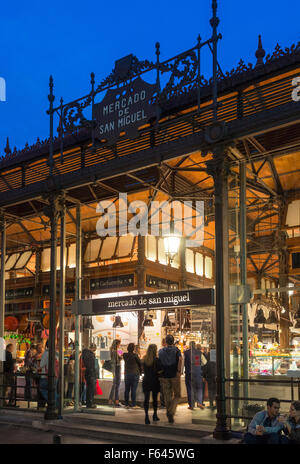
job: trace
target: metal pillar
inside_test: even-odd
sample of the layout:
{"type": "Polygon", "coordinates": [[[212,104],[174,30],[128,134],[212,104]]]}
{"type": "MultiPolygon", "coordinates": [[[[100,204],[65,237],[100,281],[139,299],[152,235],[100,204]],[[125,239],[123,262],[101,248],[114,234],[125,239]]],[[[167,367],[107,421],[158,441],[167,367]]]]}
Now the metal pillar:
{"type": "Polygon", "coordinates": [[[61,199],[60,220],[61,224],[60,239],[60,303],[59,326],[59,333],[60,335],[59,342],[59,400],[58,414],[61,418],[64,408],[64,342],[64,333],[65,311],[65,279],[66,257],[66,210],[64,198],[61,199]]]}
{"type": "Polygon", "coordinates": [[[226,154],[223,146],[217,146],[214,151],[214,158],[206,163],[208,174],[212,175],[214,180],[215,200],[215,265],[216,271],[215,278],[216,300],[216,343],[217,385],[217,421],[213,436],[217,439],[230,439],[230,434],[228,427],[228,420],[226,412],[226,394],[225,377],[228,372],[230,361],[229,330],[230,326],[229,315],[230,311],[229,294],[229,263],[228,240],[228,168],[226,154]]]}
{"type": "MultiPolygon", "coordinates": [[[[138,293],[144,293],[145,287],[145,236],[140,235],[139,234],[137,238],[138,242],[138,264],[136,268],[137,276],[137,285],[138,293]]],[[[144,311],[138,311],[138,344],[143,331],[144,311]]]]}
{"type": "MultiPolygon", "coordinates": [[[[243,160],[240,165],[240,267],[241,285],[247,285],[247,241],[246,226],[247,228],[246,219],[246,162],[243,160]]],[[[243,379],[249,379],[249,360],[248,337],[248,305],[244,302],[241,306],[243,325],[243,379]]],[[[248,383],[243,381],[243,394],[244,398],[248,398],[248,383]]]]}
{"type": "MultiPolygon", "coordinates": [[[[5,268],[6,246],[6,225],[5,216],[1,212],[0,219],[0,224],[1,246],[1,258],[0,281],[0,337],[3,338],[4,334],[4,329],[5,307],[5,268]]],[[[0,358],[0,386],[1,384],[0,393],[0,406],[3,406],[5,401],[3,398],[4,394],[4,390],[3,385],[4,385],[3,366],[3,362],[0,358]]]]}
{"type": "MultiPolygon", "coordinates": [[[[79,301],[81,299],[82,259],[82,238],[81,217],[81,213],[80,204],[77,204],[76,207],[76,282],[75,297],[75,301],[79,301]]],[[[80,343],[80,316],[76,314],[75,317],[75,374],[74,397],[74,410],[77,411],[79,410],[79,403],[80,381],[79,351],[80,343]]]]}
{"type": "Polygon", "coordinates": [[[47,409],[45,413],[45,419],[50,420],[57,419],[55,396],[56,384],[55,372],[56,340],[56,313],[57,305],[56,278],[57,256],[57,229],[59,213],[58,195],[52,193],[49,197],[49,206],[45,208],[45,214],[50,218],[51,232],[51,247],[50,270],[50,321],[48,345],[48,396],[47,409]]]}

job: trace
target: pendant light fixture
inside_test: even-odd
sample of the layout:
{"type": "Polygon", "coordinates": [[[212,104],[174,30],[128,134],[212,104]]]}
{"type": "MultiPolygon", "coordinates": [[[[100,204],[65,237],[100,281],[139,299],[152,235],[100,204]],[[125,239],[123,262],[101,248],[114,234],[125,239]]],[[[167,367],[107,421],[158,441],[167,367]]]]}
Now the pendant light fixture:
{"type": "Polygon", "coordinates": [[[179,234],[175,232],[173,213],[173,208],[171,208],[171,213],[170,230],[170,234],[166,236],[164,236],[164,248],[167,259],[169,263],[173,263],[172,262],[177,254],[178,254],[180,245],[181,238],[179,234]]]}
{"type": "Polygon", "coordinates": [[[168,312],[166,311],[163,323],[162,322],[162,327],[171,327],[172,325],[170,320],[168,316],[168,312]]]}
{"type": "Polygon", "coordinates": [[[262,307],[257,307],[256,315],[254,321],[255,324],[264,324],[266,323],[266,319],[264,315],[264,313],[262,307]]]}

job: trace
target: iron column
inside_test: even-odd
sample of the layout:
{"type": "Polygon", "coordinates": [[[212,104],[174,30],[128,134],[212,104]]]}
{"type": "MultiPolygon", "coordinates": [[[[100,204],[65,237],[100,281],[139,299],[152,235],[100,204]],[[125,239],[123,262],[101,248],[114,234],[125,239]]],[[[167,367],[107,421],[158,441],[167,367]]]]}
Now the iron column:
{"type": "MultiPolygon", "coordinates": [[[[4,214],[1,211],[0,218],[0,224],[1,246],[1,258],[0,281],[0,337],[3,338],[4,334],[4,329],[5,307],[5,268],[6,246],[6,223],[4,214]]],[[[0,405],[3,406],[5,400],[1,398],[3,398],[4,394],[4,390],[3,386],[4,384],[3,367],[3,363],[0,359],[0,374],[1,372],[0,381],[1,388],[0,391],[0,405]]]]}
{"type": "Polygon", "coordinates": [[[229,347],[229,314],[230,310],[229,297],[229,263],[228,240],[228,162],[226,158],[226,153],[223,146],[215,146],[213,159],[206,163],[208,174],[212,175],[214,180],[215,206],[215,265],[216,271],[215,275],[216,301],[216,348],[217,380],[217,423],[214,432],[214,438],[219,439],[230,439],[230,434],[228,427],[228,420],[226,412],[226,397],[225,378],[230,358],[229,347]]]}
{"type": "Polygon", "coordinates": [[[44,209],[45,214],[49,217],[51,226],[51,247],[50,270],[50,323],[48,345],[48,396],[47,409],[45,413],[45,419],[50,420],[57,419],[55,395],[57,386],[55,374],[56,342],[56,309],[57,295],[56,291],[57,245],[57,229],[59,213],[58,202],[58,194],[52,193],[49,197],[49,206],[44,209]]]}
{"type": "MultiPolygon", "coordinates": [[[[247,244],[246,237],[247,239],[246,230],[246,163],[243,159],[240,164],[240,265],[241,285],[245,287],[247,283],[247,244]]],[[[248,340],[248,306],[246,302],[241,305],[242,312],[243,326],[243,378],[247,380],[249,375],[249,371],[248,340]]],[[[244,393],[244,398],[248,398],[248,383],[243,381],[244,393]]]]}
{"type": "MultiPolygon", "coordinates": [[[[81,217],[81,213],[80,204],[77,204],[76,207],[76,278],[75,301],[79,301],[81,298],[81,284],[82,272],[81,268],[82,264],[82,238],[81,217]]],[[[75,316],[75,376],[74,395],[75,403],[74,407],[75,411],[79,411],[79,395],[80,387],[79,356],[80,334],[80,317],[77,313],[75,316]]]]}
{"type": "Polygon", "coordinates": [[[60,337],[59,342],[59,370],[60,374],[59,391],[59,405],[58,412],[59,416],[62,416],[64,408],[64,344],[65,300],[65,278],[66,256],[66,213],[65,200],[63,196],[61,199],[60,220],[61,224],[60,239],[60,307],[59,330],[60,337]]]}

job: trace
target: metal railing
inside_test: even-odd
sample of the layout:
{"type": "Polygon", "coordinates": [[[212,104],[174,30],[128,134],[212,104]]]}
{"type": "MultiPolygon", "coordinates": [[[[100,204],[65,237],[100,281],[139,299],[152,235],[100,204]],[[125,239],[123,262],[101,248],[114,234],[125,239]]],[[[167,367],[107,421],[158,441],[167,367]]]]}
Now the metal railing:
{"type": "Polygon", "coordinates": [[[14,405],[21,401],[28,403],[26,408],[31,409],[31,403],[37,403],[37,409],[41,408],[40,404],[46,404],[46,400],[43,398],[40,387],[40,379],[47,377],[47,374],[37,373],[10,373],[8,377],[6,373],[0,373],[0,407],[3,408],[9,407],[6,401],[14,405]],[[9,389],[8,396],[5,395],[9,389]],[[17,379],[24,379],[21,381],[17,379]]]}
{"type": "Polygon", "coordinates": [[[251,416],[247,415],[243,412],[253,409],[255,414],[255,406],[260,406],[250,403],[257,402],[262,402],[264,407],[269,397],[276,397],[281,396],[275,393],[272,394],[271,385],[277,387],[288,386],[290,393],[290,399],[282,398],[278,398],[281,403],[290,403],[296,400],[300,400],[300,378],[291,378],[287,379],[257,379],[255,378],[251,379],[233,378],[225,379],[225,382],[231,384],[230,395],[226,395],[225,399],[230,401],[230,414],[226,414],[229,419],[239,419],[247,421],[251,420],[254,414],[251,416]],[[245,397],[239,394],[241,384],[248,383],[248,391],[250,391],[249,386],[257,384],[267,385],[266,391],[266,395],[264,398],[257,396],[251,396],[245,397]],[[237,413],[242,408],[242,414],[237,413]]]}

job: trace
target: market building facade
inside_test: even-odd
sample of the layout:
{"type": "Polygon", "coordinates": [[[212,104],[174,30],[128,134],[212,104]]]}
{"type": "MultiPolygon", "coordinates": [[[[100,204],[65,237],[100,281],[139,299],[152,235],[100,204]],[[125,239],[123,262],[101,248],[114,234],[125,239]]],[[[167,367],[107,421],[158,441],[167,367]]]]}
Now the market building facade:
{"type": "MultiPolygon", "coordinates": [[[[103,367],[114,339],[120,339],[123,352],[132,341],[143,356],[150,342],[160,346],[167,333],[173,334],[182,353],[194,341],[211,354],[217,365],[217,410],[205,416],[202,410],[193,410],[187,420],[197,423],[209,420],[216,422],[215,437],[229,438],[229,430],[242,424],[254,404],[274,395],[287,402],[299,395],[300,359],[300,158],[300,119],[299,104],[300,44],[283,50],[278,46],[272,55],[265,56],[260,37],[254,66],[240,62],[236,69],[224,75],[217,61],[218,21],[214,10],[212,38],[171,59],[160,63],[160,47],[156,43],[156,60],[140,62],[133,54],[117,61],[111,74],[95,88],[95,75],[91,73],[91,93],[75,101],[54,107],[53,82],[51,77],[49,97],[50,139],[18,152],[6,147],[6,155],[0,163],[1,252],[0,307],[0,335],[14,344],[18,367],[16,378],[17,401],[24,402],[22,377],[25,352],[32,343],[49,341],[49,397],[46,418],[55,419],[55,345],[60,355],[60,414],[69,409],[64,402],[64,369],[74,349],[75,353],[74,411],[80,410],[80,351],[92,342],[97,346],[102,394],[97,400],[99,413],[106,408],[113,375],[103,367]],[[199,73],[202,47],[211,47],[213,59],[213,77],[208,81],[199,73]],[[171,240],[179,236],[178,247],[173,251],[171,240]]],[[[186,409],[187,395],[182,375],[181,401],[186,409]]],[[[142,391],[139,385],[138,401],[142,402],[142,391]]],[[[37,408],[36,402],[32,399],[28,407],[37,408]]]]}

